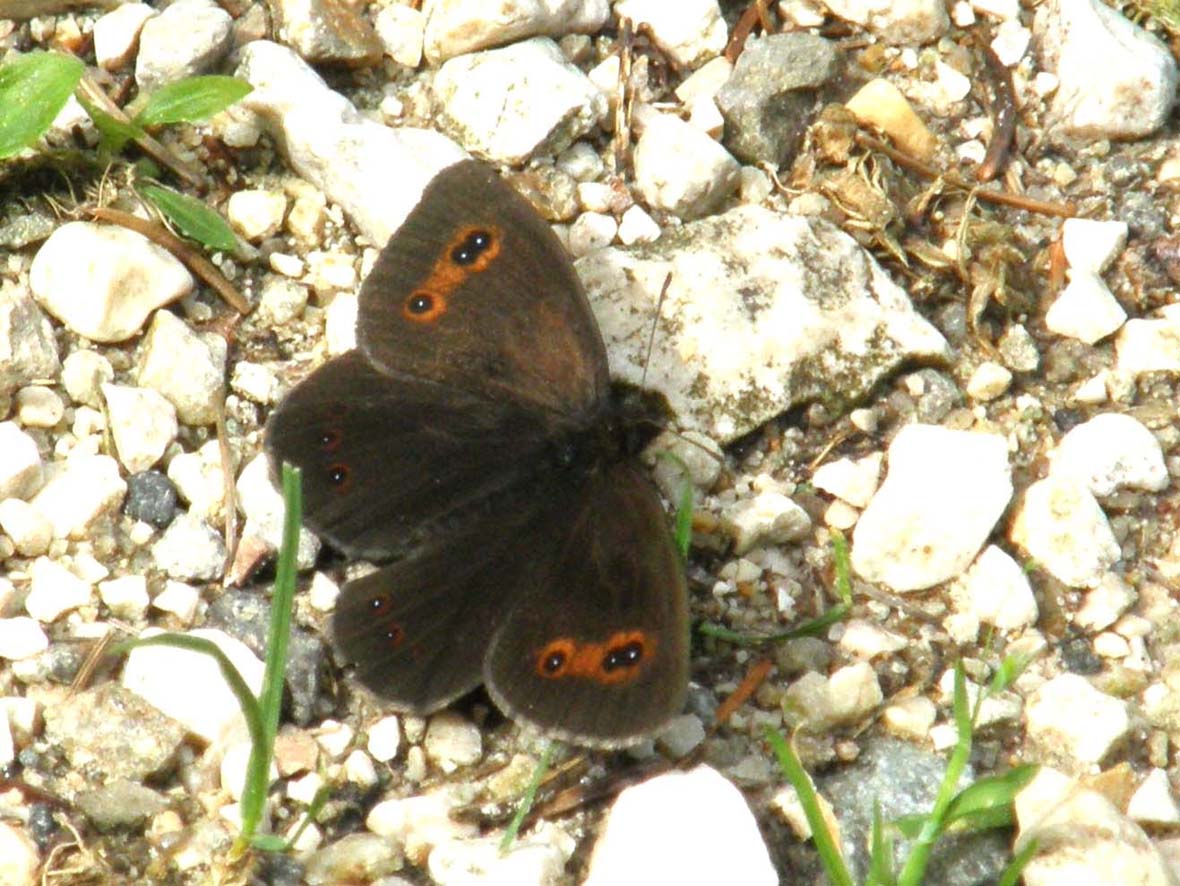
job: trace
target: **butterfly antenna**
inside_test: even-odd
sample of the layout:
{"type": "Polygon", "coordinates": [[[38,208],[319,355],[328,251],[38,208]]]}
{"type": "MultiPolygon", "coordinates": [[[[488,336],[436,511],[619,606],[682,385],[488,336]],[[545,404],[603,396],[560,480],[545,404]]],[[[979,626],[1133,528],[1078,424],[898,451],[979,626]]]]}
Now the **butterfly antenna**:
{"type": "Polygon", "coordinates": [[[646,350],[640,387],[646,387],[646,377],[653,350],[655,336],[664,303],[672,277],[671,271],[666,276],[662,286],[653,318],[646,350]]]}

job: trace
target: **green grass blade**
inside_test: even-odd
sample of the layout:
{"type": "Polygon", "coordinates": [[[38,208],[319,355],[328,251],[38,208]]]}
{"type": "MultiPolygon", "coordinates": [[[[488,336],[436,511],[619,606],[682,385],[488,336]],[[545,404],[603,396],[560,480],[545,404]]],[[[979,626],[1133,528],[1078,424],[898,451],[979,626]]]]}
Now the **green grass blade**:
{"type": "Polygon", "coordinates": [[[78,99],[92,120],[100,135],[100,150],[112,154],[119,153],[127,143],[145,135],[143,130],[132,123],[126,123],[110,115],[79,94],[78,99]]]}
{"type": "Polygon", "coordinates": [[[1032,764],[1023,764],[1001,774],[984,776],[956,795],[947,809],[944,822],[948,828],[956,824],[967,830],[980,830],[1011,825],[1013,821],[1013,804],[1016,796],[1035,776],[1039,766],[1032,764]]]}
{"type": "Polygon", "coordinates": [[[32,144],[46,132],[80,82],[84,69],[83,62],[72,56],[37,51],[25,54],[0,67],[0,159],[11,157],[32,144]]]}
{"type": "Polygon", "coordinates": [[[995,694],[1006,690],[1020,677],[1036,657],[1034,654],[1013,654],[1005,657],[1001,662],[994,675],[990,684],[990,693],[995,694]]]}
{"type": "Polygon", "coordinates": [[[540,759],[535,767],[531,778],[511,821],[508,826],[499,845],[500,854],[506,853],[514,842],[524,820],[533,806],[541,783],[549,767],[558,744],[552,741],[546,743],[540,759]]]}
{"type": "Polygon", "coordinates": [[[202,202],[170,189],[147,183],[139,183],[136,188],[142,197],[152,203],[182,233],[212,250],[233,251],[237,246],[237,239],[227,222],[202,202]]]}
{"type": "Polygon", "coordinates": [[[301,479],[299,470],[284,463],[282,471],[282,481],[285,512],[282,539],[277,565],[259,711],[261,734],[252,744],[240,806],[241,810],[242,829],[235,846],[238,852],[253,841],[265,807],[274,742],[280,716],[294,595],[299,532],[302,518],[301,479]]]}
{"type": "Polygon", "coordinates": [[[852,606],[851,582],[850,578],[851,570],[848,544],[845,535],[837,529],[832,529],[831,534],[835,580],[835,590],[842,603],[847,606],[852,606]]]}
{"type": "Polygon", "coordinates": [[[232,77],[212,75],[186,78],[163,86],[149,97],[145,105],[134,118],[134,122],[145,129],[157,126],[181,122],[197,122],[208,118],[235,103],[252,91],[253,87],[244,81],[232,77]]]}
{"type": "Polygon", "coordinates": [[[865,886],[895,886],[895,877],[893,867],[893,842],[881,816],[879,803],[874,799],[874,804],[870,848],[869,870],[865,882],[865,886]]]}
{"type": "Polygon", "coordinates": [[[800,637],[821,635],[834,623],[843,620],[850,610],[848,605],[840,603],[818,617],[790,630],[767,635],[756,635],[743,633],[709,622],[702,622],[698,626],[699,633],[741,646],[755,646],[771,643],[782,642],[800,637]]]}
{"type": "Polygon", "coordinates": [[[829,881],[835,886],[853,886],[853,881],[844,860],[840,849],[833,840],[823,816],[817,797],[806,772],[786,739],[770,727],[766,727],[764,735],[774,752],[781,770],[796,791],[812,832],[812,838],[829,881]]]}
{"type": "Polygon", "coordinates": [[[921,886],[931,851],[938,838],[945,830],[945,816],[957,792],[957,786],[969,760],[973,736],[973,722],[966,690],[966,679],[961,660],[955,664],[953,700],[953,713],[958,732],[958,738],[950,757],[933,806],[914,843],[898,878],[898,886],[921,886]]]}
{"type": "Polygon", "coordinates": [[[1034,858],[1039,847],[1037,839],[1030,839],[1021,849],[1017,851],[1013,859],[1006,868],[997,882],[997,886],[1016,886],[1026,866],[1034,858]]]}

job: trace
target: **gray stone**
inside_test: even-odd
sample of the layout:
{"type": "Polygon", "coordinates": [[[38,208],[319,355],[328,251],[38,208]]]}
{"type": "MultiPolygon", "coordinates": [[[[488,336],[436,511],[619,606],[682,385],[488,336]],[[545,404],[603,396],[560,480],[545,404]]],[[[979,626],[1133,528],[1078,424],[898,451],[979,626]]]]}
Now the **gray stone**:
{"type": "Polygon", "coordinates": [[[750,39],[738,60],[730,78],[715,97],[726,123],[724,143],[737,158],[749,163],[767,163],[777,167],[790,162],[817,106],[817,92],[837,73],[838,55],[832,43],[815,35],[796,33],[750,39]]]}
{"type": "Polygon", "coordinates": [[[98,831],[104,833],[119,829],[140,829],[151,817],[168,808],[169,801],[158,792],[142,785],[125,779],[118,779],[93,790],[79,793],[75,802],[98,831]]]}

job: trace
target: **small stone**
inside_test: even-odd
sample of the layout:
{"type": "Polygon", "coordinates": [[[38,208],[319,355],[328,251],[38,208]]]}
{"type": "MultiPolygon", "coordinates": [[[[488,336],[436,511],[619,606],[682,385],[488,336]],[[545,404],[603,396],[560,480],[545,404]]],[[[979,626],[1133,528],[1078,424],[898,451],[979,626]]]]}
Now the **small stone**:
{"type": "Polygon", "coordinates": [[[703,65],[683,80],[675,89],[676,96],[684,105],[689,105],[695,100],[703,98],[713,98],[729,79],[733,70],[733,63],[723,56],[717,56],[703,65]]]}
{"type": "Polygon", "coordinates": [[[314,771],[319,761],[319,748],[314,739],[307,732],[284,729],[276,738],[274,756],[279,773],[285,778],[296,774],[314,771]]]}
{"type": "Polygon", "coordinates": [[[332,0],[279,0],[271,6],[278,20],[279,38],[311,63],[357,67],[369,67],[377,64],[381,57],[381,44],[367,16],[362,14],[360,8],[349,3],[332,0]]]}
{"type": "Polygon", "coordinates": [[[316,741],[333,760],[342,757],[350,747],[354,736],[354,731],[348,724],[329,719],[324,721],[315,733],[316,741]]]}
{"type": "Polygon", "coordinates": [[[109,360],[98,352],[86,349],[79,349],[72,352],[63,362],[62,375],[62,382],[67,393],[75,403],[82,404],[100,410],[103,404],[101,386],[114,378],[114,371],[109,360]]]}
{"type": "Polygon", "coordinates": [[[279,381],[274,372],[267,366],[247,361],[238,361],[234,366],[230,381],[230,388],[254,402],[265,405],[276,402],[279,397],[279,381]]]}
{"type": "Polygon", "coordinates": [[[686,713],[673,718],[656,738],[657,745],[665,755],[675,760],[685,757],[705,740],[706,736],[704,725],[699,717],[695,714],[686,713]]]}
{"type": "Polygon", "coordinates": [[[1023,325],[1015,324],[1008,327],[1000,339],[998,346],[1001,359],[1004,365],[1014,372],[1032,372],[1038,369],[1040,358],[1035,340],[1023,325]]]}
{"type": "Polygon", "coordinates": [[[717,0],[681,0],[673,5],[661,0],[621,0],[615,4],[615,16],[629,18],[636,28],[646,25],[655,43],[681,68],[692,69],[721,54],[729,36],[717,0]]]}
{"type": "Polygon", "coordinates": [[[622,791],[612,806],[592,852],[585,886],[612,886],[623,883],[706,883],[777,884],[779,880],[754,818],[741,792],[712,768],[702,765],[691,771],[661,774],[622,791]]]}
{"type": "Polygon", "coordinates": [[[156,13],[147,3],[129,2],[117,7],[96,20],[92,32],[96,63],[105,70],[112,71],[122,68],[132,59],[138,46],[140,32],[146,20],[156,13]]]}
{"type": "Polygon", "coordinates": [[[401,847],[395,842],[375,834],[356,833],[350,834],[319,850],[305,861],[304,876],[308,886],[332,886],[343,883],[372,883],[385,878],[401,869],[404,863],[401,847]]]}
{"type": "Polygon", "coordinates": [[[198,589],[186,583],[174,580],[168,580],[165,584],[164,589],[151,600],[152,607],[160,611],[174,614],[183,625],[189,625],[194,621],[197,609],[200,602],[200,594],[198,589]]]}
{"type": "Polygon", "coordinates": [[[921,159],[930,159],[937,148],[937,139],[918,116],[900,90],[890,81],[878,78],[867,83],[846,103],[846,107],[860,123],[880,129],[908,153],[921,159]]]}
{"type": "Polygon", "coordinates": [[[149,597],[146,585],[146,578],[141,575],[128,575],[100,582],[98,587],[100,599],[115,616],[133,622],[143,618],[149,604],[149,597]]]}
{"type": "Polygon", "coordinates": [[[348,781],[367,789],[377,786],[379,779],[372,757],[360,749],[353,749],[345,759],[343,766],[344,776],[348,781]]]}
{"type": "Polygon", "coordinates": [[[1025,571],[1006,553],[994,545],[988,545],[962,579],[971,603],[972,610],[979,621],[1005,631],[1011,631],[1034,625],[1038,616],[1037,603],[1025,571]]]}
{"type": "Polygon", "coordinates": [[[1071,272],[1086,272],[1101,274],[1106,271],[1117,256],[1125,248],[1128,234],[1127,222],[1076,218],[1067,218],[1062,225],[1062,245],[1066,260],[1071,272]]]}
{"type": "Polygon", "coordinates": [[[883,696],[874,668],[867,662],[861,662],[838,669],[829,679],[829,695],[832,719],[837,723],[848,723],[855,722],[871,714],[882,702],[883,696]]]}
{"type": "Polygon", "coordinates": [[[1123,488],[1160,491],[1167,487],[1169,480],[1160,443],[1148,428],[1131,416],[1118,413],[1103,413],[1069,431],[1052,454],[1051,470],[1056,476],[1074,479],[1085,484],[1096,497],[1108,496],[1123,488]]]}
{"type": "Polygon", "coordinates": [[[669,115],[654,114],[645,119],[643,132],[636,146],[634,158],[636,188],[651,206],[665,210],[685,219],[698,217],[711,211],[736,189],[740,175],[740,165],[725,149],[690,124],[669,115]]]}
{"type": "Polygon", "coordinates": [[[77,539],[86,537],[92,524],[103,514],[115,511],[122,502],[127,486],[120,476],[117,462],[106,455],[78,455],[67,461],[62,469],[53,475],[30,503],[52,523],[55,538],[70,538],[77,539]]]}
{"type": "Polygon", "coordinates": [[[742,499],[722,513],[722,524],[734,540],[734,553],[740,556],[759,544],[778,544],[802,538],[810,531],[811,521],[806,512],[786,495],[772,490],[766,490],[742,499]]]}
{"type": "Polygon", "coordinates": [[[171,577],[182,580],[213,581],[221,576],[226,554],[224,543],[220,535],[198,516],[186,513],[174,520],[152,547],[151,552],[156,565],[171,577]]]}
{"type": "Polygon", "coordinates": [[[852,0],[825,0],[825,5],[836,16],[859,25],[888,43],[898,45],[930,43],[942,36],[950,27],[945,3],[940,0],[906,0],[902,2],[883,3],[852,0]]]}
{"type": "Polygon", "coordinates": [[[44,480],[44,470],[36,441],[13,421],[0,422],[0,450],[4,455],[0,462],[0,499],[28,499],[42,487],[44,480]]]}
{"type": "Polygon", "coordinates": [[[1007,392],[1011,384],[1012,374],[1008,369],[998,363],[991,361],[985,361],[978,366],[971,376],[966,385],[966,393],[972,399],[983,402],[991,401],[1007,392]]]}
{"type": "Polygon", "coordinates": [[[143,785],[124,779],[116,779],[95,789],[80,792],[76,799],[78,807],[99,833],[140,828],[153,816],[169,808],[170,803],[163,795],[143,785]]]}
{"type": "MultiPolygon", "coordinates": [[[[284,508],[283,498],[272,481],[269,462],[265,455],[260,453],[243,468],[238,477],[237,484],[238,503],[247,520],[243,535],[261,540],[269,550],[277,551],[281,543],[284,508]]],[[[306,528],[301,528],[296,558],[298,567],[305,570],[313,566],[320,549],[319,539],[306,528]]],[[[340,593],[338,588],[334,591],[322,590],[324,601],[331,600],[330,608],[334,607],[335,597],[340,593]]]]}
{"type": "Polygon", "coordinates": [[[905,698],[900,698],[889,703],[882,712],[882,723],[889,732],[903,739],[914,741],[923,741],[928,737],[937,715],[937,709],[933,701],[923,696],[913,696],[905,698]]]}
{"type": "Polygon", "coordinates": [[[462,822],[451,817],[451,811],[462,802],[457,792],[443,788],[426,794],[400,799],[387,800],[374,805],[366,818],[366,826],[370,831],[403,844],[408,857],[423,864],[431,850],[438,845],[455,840],[468,839],[478,835],[478,828],[472,821],[462,822]]]}
{"type": "Polygon", "coordinates": [[[9,618],[0,618],[0,659],[13,660],[26,659],[45,651],[49,645],[47,636],[37,620],[23,616],[9,618]]]}
{"type": "Polygon", "coordinates": [[[1152,371],[1180,372],[1180,304],[1172,304],[1160,309],[1158,319],[1133,319],[1126,322],[1116,338],[1116,366],[1119,371],[1135,375],[1152,371]]]}
{"type": "Polygon", "coordinates": [[[1131,724],[1125,703],[1096,689],[1082,676],[1067,673],[1057,676],[1037,689],[1029,699],[1025,711],[1028,737],[1054,755],[1064,755],[1080,766],[1099,764],[1131,733],[1131,724]]]}
{"type": "Polygon", "coordinates": [[[443,772],[449,774],[463,766],[472,765],[482,758],[482,740],[480,731],[476,726],[459,715],[448,711],[444,711],[431,716],[424,741],[424,746],[429,759],[443,772]]]}
{"type": "Polygon", "coordinates": [[[194,286],[192,276],[175,257],[140,234],[122,227],[85,222],[69,222],[56,230],[37,252],[29,272],[29,285],[38,303],[75,333],[94,341],[122,342],[138,332],[151,312],[190,293],[194,286]]]}
{"type": "Polygon", "coordinates": [[[843,458],[822,465],[813,472],[812,483],[817,489],[828,493],[857,508],[863,508],[868,505],[878,486],[883,460],[882,453],[874,453],[868,456],[855,460],[843,458]]]}
{"type": "Polygon", "coordinates": [[[179,454],[172,458],[168,468],[168,478],[175,486],[182,500],[189,502],[189,513],[198,515],[209,521],[218,522],[224,519],[225,501],[225,483],[223,471],[221,450],[216,440],[209,440],[196,452],[179,454]]]}
{"type": "Polygon", "coordinates": [[[430,853],[427,868],[434,883],[506,883],[541,886],[559,882],[563,877],[566,863],[574,848],[574,841],[554,825],[545,822],[522,838],[515,840],[507,851],[500,849],[501,838],[493,836],[441,843],[430,853]]]}
{"type": "Polygon", "coordinates": [[[312,608],[320,612],[329,612],[333,611],[340,593],[340,588],[339,584],[323,573],[317,571],[312,578],[308,594],[308,601],[312,608]]]}
{"type": "Polygon", "coordinates": [[[259,322],[272,327],[280,327],[290,323],[302,316],[308,302],[308,292],[306,287],[291,280],[279,277],[269,277],[263,286],[256,315],[259,322]]]}
{"type": "Polygon", "coordinates": [[[1088,591],[1081,606],[1074,615],[1074,623],[1086,633],[1095,633],[1111,626],[1135,603],[1137,595],[1124,579],[1114,573],[1107,573],[1100,580],[1096,586],[1088,591]]]}
{"type": "Polygon", "coordinates": [[[15,400],[17,420],[26,427],[53,428],[64,418],[64,404],[61,399],[52,389],[37,384],[23,388],[17,392],[15,400]]]}
{"type": "Polygon", "coordinates": [[[159,471],[149,470],[129,476],[127,483],[127,495],[124,503],[123,512],[132,519],[142,521],[160,529],[167,527],[175,517],[177,509],[177,492],[171,481],[159,471]]]}
{"type": "Polygon", "coordinates": [[[147,470],[158,462],[170,444],[176,439],[178,428],[175,408],[163,395],[154,390],[121,385],[104,384],[102,388],[110,421],[110,428],[121,463],[130,475],[147,470]]]}
{"type": "Polygon", "coordinates": [[[136,80],[141,90],[151,92],[168,83],[208,71],[224,58],[232,46],[232,17],[210,0],[178,0],[143,25],[140,35],[140,47],[136,65],[136,80]]]}
{"type": "Polygon", "coordinates": [[[57,562],[43,556],[34,561],[30,570],[30,590],[25,600],[25,608],[29,615],[45,624],[52,623],[64,613],[90,603],[93,590],[92,586],[57,562]]]}
{"type": "MultiPolygon", "coordinates": [[[[121,684],[210,743],[232,733],[245,734],[245,723],[237,700],[221,673],[215,660],[208,656],[188,650],[162,646],[135,647],[127,656],[121,684]]],[[[213,642],[225,653],[256,696],[260,691],[264,664],[242,643],[219,630],[197,629],[186,634],[213,642]]],[[[160,631],[146,631],[140,636],[150,636],[160,631]]]]}
{"type": "Polygon", "coordinates": [[[35,557],[46,553],[53,538],[53,527],[48,518],[31,505],[21,499],[9,498],[0,501],[0,530],[10,538],[18,553],[25,557],[35,557]]]}
{"type": "Polygon", "coordinates": [[[851,656],[860,659],[870,659],[904,649],[908,644],[904,638],[877,625],[862,619],[853,619],[843,624],[843,632],[840,636],[838,647],[851,656]]]}
{"type": "Polygon", "coordinates": [[[23,385],[57,378],[61,368],[52,326],[25,289],[2,279],[0,283],[0,393],[5,399],[11,391],[23,385]]]}
{"type": "Polygon", "coordinates": [[[184,322],[168,311],[158,311],[141,346],[137,377],[138,385],[158,390],[175,406],[178,418],[185,424],[197,426],[215,423],[222,397],[226,352],[225,340],[215,336],[198,336],[184,322]]]}
{"type": "Polygon", "coordinates": [[[853,569],[870,581],[881,581],[900,592],[922,589],[959,575],[973,561],[1010,501],[1012,490],[1007,444],[1000,435],[952,430],[937,426],[913,424],[902,428],[890,446],[888,475],[857,523],[851,554],[853,569]]]}
{"type": "Polygon", "coordinates": [[[38,871],[41,865],[41,858],[36,844],[27,833],[26,829],[6,822],[0,822],[0,882],[7,884],[32,884],[38,882],[38,871]]]}
{"type": "Polygon", "coordinates": [[[1093,344],[1117,331],[1126,322],[1127,314],[1101,278],[1095,273],[1084,271],[1071,272],[1070,281],[1047,311],[1045,317],[1045,325],[1053,332],[1080,340],[1088,344],[1093,344]]]}
{"type": "Polygon", "coordinates": [[[154,708],[130,690],[112,681],[78,692],[45,709],[45,738],[59,747],[73,768],[100,780],[123,779],[141,780],[166,773],[172,768],[185,738],[185,730],[182,725],[154,708]]]}
{"type": "Polygon", "coordinates": [[[397,716],[387,716],[373,724],[367,729],[367,748],[371,756],[379,762],[388,762],[396,757],[400,743],[400,723],[397,716]]]}
{"type": "Polygon", "coordinates": [[[569,250],[572,256],[577,258],[595,250],[610,245],[618,231],[618,225],[612,216],[594,212],[583,212],[569,228],[569,250]]]}
{"type": "Polygon", "coordinates": [[[287,198],[282,192],[255,189],[233,192],[226,203],[226,217],[238,232],[248,241],[257,242],[273,235],[280,229],[287,209],[287,198]]]}
{"type": "Polygon", "coordinates": [[[1010,539],[1022,548],[1041,566],[1066,585],[1083,588],[1095,586],[1121,555],[1121,550],[1105,515],[1091,493],[1075,481],[1060,479],[1052,475],[1033,484],[1025,492],[1010,529],[1010,539]]]}
{"type": "Polygon", "coordinates": [[[411,68],[417,68],[422,59],[426,18],[420,10],[400,4],[390,4],[380,9],[374,20],[374,27],[384,49],[385,54],[398,64],[411,68]]]}
{"type": "Polygon", "coordinates": [[[618,239],[624,245],[632,245],[636,243],[652,242],[659,238],[661,231],[658,225],[642,207],[634,205],[623,213],[618,226],[618,239]]]}
{"type": "Polygon", "coordinates": [[[1134,821],[1156,825],[1173,825],[1180,824],[1180,811],[1166,771],[1160,768],[1152,768],[1128,802],[1127,809],[1127,816],[1134,821]]]}

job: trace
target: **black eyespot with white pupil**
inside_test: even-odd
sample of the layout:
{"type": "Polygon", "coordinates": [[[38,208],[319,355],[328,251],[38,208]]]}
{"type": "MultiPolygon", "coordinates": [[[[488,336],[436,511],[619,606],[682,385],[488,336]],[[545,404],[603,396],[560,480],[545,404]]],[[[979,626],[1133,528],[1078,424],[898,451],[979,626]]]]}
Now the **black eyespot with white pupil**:
{"type": "Polygon", "coordinates": [[[435,303],[434,296],[428,293],[416,293],[409,298],[406,304],[406,310],[410,313],[416,315],[421,315],[429,313],[433,310],[435,303]]]}
{"type": "Polygon", "coordinates": [[[639,663],[643,656],[643,644],[637,641],[628,643],[620,647],[609,650],[602,660],[602,669],[608,673],[623,668],[633,667],[639,663]]]}
{"type": "Polygon", "coordinates": [[[553,651],[546,656],[542,663],[542,668],[546,673],[551,674],[557,673],[565,664],[567,660],[567,656],[565,652],[559,651],[553,651]]]}
{"type": "Polygon", "coordinates": [[[451,258],[455,264],[462,266],[470,265],[477,261],[480,255],[486,251],[492,244],[492,237],[489,232],[482,230],[474,230],[467,235],[462,242],[455,246],[451,252],[451,258]]]}

